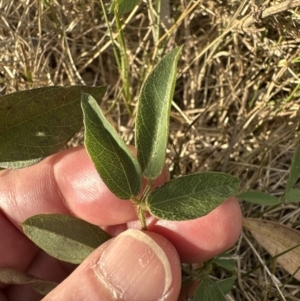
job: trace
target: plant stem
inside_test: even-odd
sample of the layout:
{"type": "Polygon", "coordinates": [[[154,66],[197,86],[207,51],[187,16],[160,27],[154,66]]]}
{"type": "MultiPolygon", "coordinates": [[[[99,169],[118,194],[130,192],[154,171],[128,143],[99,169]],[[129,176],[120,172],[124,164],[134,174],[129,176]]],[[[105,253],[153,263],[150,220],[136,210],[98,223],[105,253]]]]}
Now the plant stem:
{"type": "Polygon", "coordinates": [[[100,2],[104,18],[106,23],[110,38],[114,54],[119,71],[121,68],[120,62],[116,45],[115,46],[114,38],[113,36],[111,27],[106,13],[106,9],[102,0],[100,0],[100,2]]]}
{"type": "Polygon", "coordinates": [[[148,195],[152,185],[153,181],[148,179],[147,185],[143,191],[142,195],[140,199],[138,199],[134,196],[130,197],[133,202],[137,207],[137,214],[142,226],[143,231],[144,230],[147,230],[146,218],[145,214],[147,210],[147,205],[146,207],[145,201],[148,195]]]}
{"type": "Polygon", "coordinates": [[[142,196],[140,202],[140,203],[144,203],[146,198],[149,193],[149,191],[151,188],[153,181],[148,179],[147,185],[146,186],[142,194],[142,196]]]}
{"type": "Polygon", "coordinates": [[[120,90],[117,95],[111,106],[109,108],[104,114],[106,116],[110,114],[113,109],[114,109],[116,105],[118,100],[120,97],[122,93],[122,90],[120,90]]]}
{"type": "Polygon", "coordinates": [[[157,41],[156,39],[155,43],[156,45],[160,37],[161,20],[161,4],[162,6],[161,0],[157,0],[157,6],[156,8],[157,14],[156,31],[156,35],[157,41]]]}
{"type": "Polygon", "coordinates": [[[142,230],[147,230],[147,227],[145,213],[145,205],[142,201],[142,199],[140,200],[138,199],[134,196],[132,196],[131,199],[136,206],[137,208],[137,214],[141,224],[142,228],[142,230]]]}
{"type": "Polygon", "coordinates": [[[138,210],[137,214],[138,212],[138,216],[142,226],[142,230],[147,230],[147,226],[146,221],[145,213],[144,209],[142,205],[138,205],[138,210]]]}
{"type": "Polygon", "coordinates": [[[118,33],[117,39],[119,44],[119,48],[121,59],[121,69],[120,69],[122,81],[123,81],[123,93],[126,107],[129,114],[132,115],[132,110],[130,106],[132,99],[131,93],[130,92],[129,71],[129,66],[128,57],[126,51],[126,45],[124,36],[121,22],[119,16],[117,6],[114,12],[114,13],[116,21],[116,26],[118,33]]]}
{"type": "MultiPolygon", "coordinates": [[[[115,39],[113,35],[112,29],[109,22],[104,4],[102,0],[99,1],[101,5],[104,17],[108,30],[116,62],[121,75],[122,80],[123,84],[123,93],[125,101],[125,105],[130,116],[132,115],[132,111],[130,105],[132,98],[131,98],[129,78],[129,67],[128,58],[126,52],[126,48],[124,36],[122,27],[118,13],[118,5],[114,10],[114,14],[116,21],[116,27],[118,32],[117,37],[118,42],[120,45],[119,50],[115,42],[115,39]]],[[[117,102],[119,96],[118,96],[115,103],[117,102]]]]}

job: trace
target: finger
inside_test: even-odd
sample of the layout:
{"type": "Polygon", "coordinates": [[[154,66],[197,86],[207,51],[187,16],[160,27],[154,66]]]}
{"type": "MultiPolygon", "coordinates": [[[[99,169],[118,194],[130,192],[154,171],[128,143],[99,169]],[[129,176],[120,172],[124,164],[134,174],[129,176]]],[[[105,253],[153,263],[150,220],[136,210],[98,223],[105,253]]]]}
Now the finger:
{"type": "MultiPolygon", "coordinates": [[[[60,152],[47,158],[38,164],[32,166],[25,169],[15,170],[8,170],[0,172],[0,195],[1,207],[10,220],[17,224],[22,222],[27,218],[34,215],[44,213],[70,213],[70,211],[75,215],[94,224],[103,225],[111,225],[123,223],[136,219],[136,210],[130,201],[121,200],[114,195],[106,186],[100,178],[91,160],[83,147],[80,147],[60,152]]],[[[169,173],[165,172],[155,181],[155,185],[159,185],[166,181],[169,173]]]]}
{"type": "MultiPolygon", "coordinates": [[[[0,174],[0,194],[1,206],[11,220],[18,223],[30,216],[41,213],[69,213],[67,206],[77,216],[95,224],[118,224],[136,218],[135,209],[129,201],[120,200],[113,195],[102,182],[86,152],[82,147],[57,154],[36,165],[26,169],[14,171],[5,171],[0,174]],[[8,173],[6,177],[2,177],[4,173],[8,173]],[[9,191],[5,195],[3,191],[9,191]]],[[[184,222],[176,222],[158,221],[153,225],[149,224],[149,229],[165,235],[176,247],[182,259],[187,262],[197,262],[211,257],[221,251],[229,248],[237,238],[241,229],[241,213],[237,200],[231,200],[225,203],[208,215],[200,219],[184,222]]],[[[164,173],[159,180],[161,184],[167,177],[164,173]]]]}
{"type": "MultiPolygon", "coordinates": [[[[108,190],[101,180],[86,152],[82,147],[70,150],[67,150],[49,157],[38,164],[24,169],[0,171],[0,207],[3,214],[0,213],[0,246],[2,251],[2,255],[0,259],[0,268],[6,266],[14,267],[19,270],[25,270],[33,260],[37,252],[37,249],[32,242],[18,232],[15,227],[21,228],[20,224],[27,218],[37,214],[52,213],[57,213],[70,214],[69,205],[72,207],[74,195],[74,202],[78,204],[75,210],[78,216],[92,223],[102,225],[101,216],[104,221],[111,223],[119,223],[130,220],[136,216],[135,210],[131,202],[118,199],[108,190]],[[71,185],[71,195],[68,194],[68,188],[63,186],[71,185]],[[78,187],[78,196],[76,193],[78,187]]],[[[163,177],[167,177],[167,172],[157,183],[164,181],[163,177]]]]}
{"type": "MultiPolygon", "coordinates": [[[[73,149],[52,156],[33,166],[24,169],[16,170],[8,170],[0,171],[0,206],[1,210],[0,215],[0,245],[1,249],[0,268],[8,266],[24,271],[34,260],[38,248],[15,228],[21,229],[20,224],[27,218],[37,214],[52,213],[56,213],[71,214],[67,206],[67,201],[72,202],[72,196],[64,196],[59,187],[64,187],[60,182],[68,183],[64,181],[73,176],[77,179],[81,176],[83,183],[88,183],[85,197],[89,197],[90,192],[89,188],[94,185],[104,186],[83,148],[73,149]],[[66,174],[61,174],[54,169],[63,165],[64,159],[69,159],[68,155],[72,158],[73,164],[67,169],[66,174]],[[93,177],[86,179],[84,177],[84,171],[92,169],[93,177]]],[[[106,187],[104,193],[97,187],[98,197],[97,201],[101,202],[101,197],[105,198],[107,204],[112,196],[120,205],[126,218],[130,218],[135,211],[131,203],[120,200],[113,196],[106,187]],[[127,211],[122,206],[124,203],[128,207],[127,211]]],[[[95,202],[91,202],[89,212],[93,212],[90,222],[101,224],[101,206],[93,206],[95,202]]],[[[81,202],[81,195],[79,194],[75,201],[81,202]]],[[[70,160],[66,160],[67,168],[70,160]]],[[[82,215],[86,216],[86,212],[82,215]]],[[[1,287],[5,286],[0,284],[1,287]]]]}
{"type": "MultiPolygon", "coordinates": [[[[14,227],[13,227],[0,210],[0,254],[1,252],[0,261],[0,268],[7,267],[16,268],[14,269],[22,270],[26,269],[29,262],[33,259],[38,250],[39,249],[35,246],[19,231],[14,227]],[[23,259],[26,258],[26,260],[23,259]]],[[[4,284],[0,283],[0,288],[4,288],[4,284]]]]}
{"type": "MultiPolygon", "coordinates": [[[[236,241],[241,233],[242,225],[242,213],[238,202],[235,198],[231,198],[223,203],[209,214],[203,217],[194,220],[177,222],[165,221],[166,220],[149,219],[147,229],[160,234],[167,238],[176,248],[182,262],[190,263],[203,262],[230,248],[236,241]]],[[[134,228],[140,227],[138,222],[133,222],[128,225],[134,228]]]]}
{"type": "MultiPolygon", "coordinates": [[[[148,229],[161,234],[171,241],[175,246],[182,260],[186,262],[199,262],[210,258],[231,247],[239,237],[242,226],[242,216],[240,207],[236,199],[232,198],[221,205],[206,216],[192,221],[174,222],[159,220],[152,224],[150,223],[148,229]]],[[[140,226],[140,222],[136,220],[136,215],[135,208],[127,201],[120,200],[110,193],[104,184],[99,179],[95,185],[89,181],[83,182],[80,173],[81,169],[76,173],[72,174],[69,178],[63,178],[59,183],[62,192],[66,199],[69,207],[74,214],[93,223],[97,223],[101,225],[112,225],[132,221],[140,226]],[[101,190],[111,197],[109,198],[101,197],[101,190]],[[122,216],[124,211],[125,218],[122,216]],[[96,188],[101,186],[102,185],[101,189],[96,188]]],[[[67,174],[69,169],[74,165],[74,157],[68,155],[56,168],[57,174],[67,174]]],[[[97,179],[96,172],[88,157],[85,165],[86,178],[97,179]]],[[[168,179],[165,172],[158,181],[162,183],[168,179]]],[[[127,226],[132,227],[131,222],[127,226]]]]}
{"type": "MultiPolygon", "coordinates": [[[[60,283],[68,276],[73,272],[76,267],[76,265],[60,261],[52,257],[44,252],[45,251],[40,250],[35,257],[28,267],[25,272],[30,275],[34,275],[35,277],[56,283],[60,283]]],[[[3,291],[8,300],[21,300],[25,301],[28,300],[32,301],[37,300],[41,300],[41,295],[34,291],[30,285],[8,285],[3,291]]]]}
{"type": "MultiPolygon", "coordinates": [[[[64,197],[69,210],[77,216],[94,224],[97,224],[103,226],[121,224],[137,219],[136,209],[130,200],[121,200],[111,192],[100,178],[92,162],[84,149],[80,149],[68,154],[68,156],[64,156],[63,160],[56,163],[54,168],[58,185],[64,197]],[[79,164],[74,164],[79,155],[82,162],[79,164]],[[69,173],[71,169],[73,172],[69,173]],[[69,175],[67,177],[62,175],[69,175]]],[[[169,173],[165,170],[164,170],[160,177],[156,179],[153,185],[154,187],[160,185],[168,180],[169,173]]]]}
{"type": "Polygon", "coordinates": [[[126,300],[137,301],[144,300],[155,301],[159,300],[174,301],[178,299],[181,280],[181,274],[179,258],[175,249],[165,238],[155,233],[147,232],[143,232],[131,229],[124,232],[116,238],[104,244],[95,251],[63,282],[54,290],[43,299],[43,301],[62,300],[70,300],[74,301],[79,300],[100,300],[107,301],[118,300],[126,300]]]}

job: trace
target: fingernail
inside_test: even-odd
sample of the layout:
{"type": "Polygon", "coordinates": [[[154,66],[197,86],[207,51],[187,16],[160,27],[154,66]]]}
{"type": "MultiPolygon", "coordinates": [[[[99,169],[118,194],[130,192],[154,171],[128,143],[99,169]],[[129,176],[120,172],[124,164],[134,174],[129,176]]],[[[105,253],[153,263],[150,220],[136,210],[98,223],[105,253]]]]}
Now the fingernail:
{"type": "Polygon", "coordinates": [[[102,255],[94,270],[99,280],[110,290],[114,297],[126,300],[135,301],[145,300],[154,301],[160,300],[168,291],[172,282],[172,277],[171,268],[167,257],[162,249],[154,240],[144,233],[138,230],[131,229],[122,233],[116,238],[102,255]]]}

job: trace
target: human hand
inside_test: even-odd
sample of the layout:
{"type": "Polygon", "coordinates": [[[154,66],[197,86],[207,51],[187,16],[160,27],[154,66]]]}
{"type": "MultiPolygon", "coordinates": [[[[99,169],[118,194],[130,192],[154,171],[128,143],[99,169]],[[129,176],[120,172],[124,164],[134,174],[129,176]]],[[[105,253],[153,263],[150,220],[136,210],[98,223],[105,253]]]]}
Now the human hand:
{"type": "MultiPolygon", "coordinates": [[[[242,221],[241,212],[238,202],[233,198],[228,200],[205,217],[190,221],[174,222],[159,220],[149,217],[147,224],[148,231],[140,231],[135,209],[131,202],[120,200],[109,191],[99,177],[84,148],[81,147],[61,152],[47,158],[38,164],[24,169],[0,171],[0,248],[1,252],[0,267],[11,267],[50,281],[60,282],[65,279],[61,284],[44,298],[45,301],[60,300],[68,301],[85,300],[121,300],[138,301],[149,300],[158,301],[164,296],[166,301],[176,301],[180,299],[181,271],[179,262],[194,263],[204,261],[224,251],[233,245],[240,233],[242,221]],[[114,237],[99,247],[75,270],[73,265],[61,263],[37,248],[22,232],[20,225],[25,219],[37,214],[52,214],[50,213],[72,214],[91,223],[101,226],[114,237]]],[[[6,286],[0,284],[0,301],[29,300],[38,300],[42,298],[26,286],[6,286]]],[[[167,180],[167,174],[163,173],[155,183],[159,185],[167,180]]]]}

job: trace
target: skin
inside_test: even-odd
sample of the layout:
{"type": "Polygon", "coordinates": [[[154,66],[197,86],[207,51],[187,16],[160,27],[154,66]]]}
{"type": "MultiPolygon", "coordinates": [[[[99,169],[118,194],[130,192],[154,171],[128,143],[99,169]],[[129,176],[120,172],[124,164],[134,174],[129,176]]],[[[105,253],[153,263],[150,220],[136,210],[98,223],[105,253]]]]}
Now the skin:
{"type": "MultiPolygon", "coordinates": [[[[231,247],[237,240],[241,231],[242,221],[240,206],[235,198],[227,200],[205,217],[190,221],[174,222],[159,220],[151,217],[147,219],[148,231],[133,230],[125,231],[129,229],[140,229],[140,224],[137,218],[135,209],[131,202],[120,200],[111,193],[99,177],[84,148],[80,147],[74,149],[66,150],[47,158],[38,164],[24,169],[0,171],[0,267],[12,267],[48,280],[60,282],[64,280],[59,286],[42,300],[59,300],[146,300],[160,284],[165,300],[184,300],[187,292],[179,292],[181,280],[180,262],[197,263],[207,260],[231,247]],[[33,215],[55,213],[70,214],[102,227],[114,237],[96,250],[76,269],[74,265],[62,263],[52,258],[39,249],[23,235],[20,223],[33,215]],[[127,285],[127,276],[133,284],[142,281],[143,276],[137,272],[129,275],[131,265],[127,267],[131,259],[143,260],[146,250],[153,255],[153,264],[157,273],[152,282],[147,278],[139,285],[127,285]],[[126,270],[126,277],[121,276],[112,281],[126,280],[122,285],[122,293],[114,294],[115,284],[111,284],[104,275],[117,274],[121,271],[120,266],[126,270]],[[99,268],[102,261],[110,262],[104,267],[110,269],[108,274],[99,268]],[[123,252],[118,251],[124,247],[123,252]]],[[[15,300],[40,300],[41,296],[34,293],[27,285],[5,285],[0,283],[0,301],[15,300]]],[[[155,182],[156,186],[164,183],[169,178],[166,170],[155,182]]],[[[149,300],[160,300],[154,294],[149,300]]]]}

